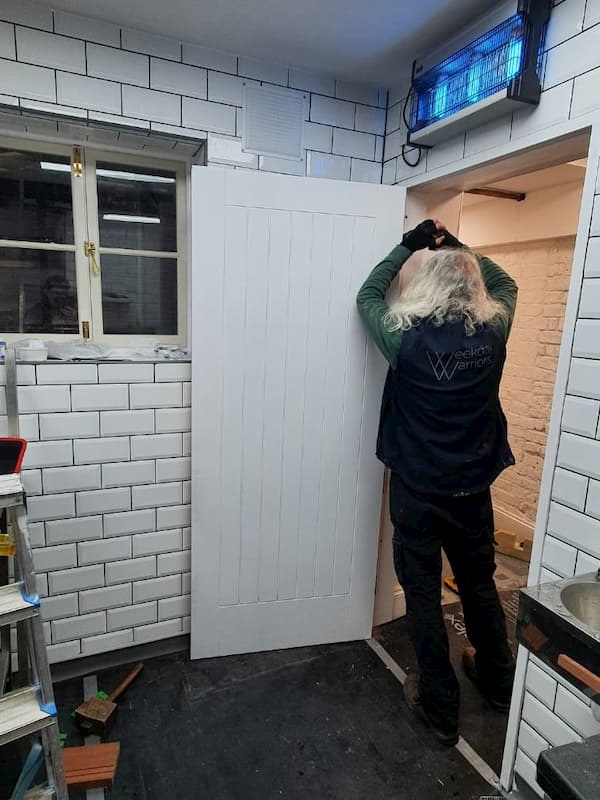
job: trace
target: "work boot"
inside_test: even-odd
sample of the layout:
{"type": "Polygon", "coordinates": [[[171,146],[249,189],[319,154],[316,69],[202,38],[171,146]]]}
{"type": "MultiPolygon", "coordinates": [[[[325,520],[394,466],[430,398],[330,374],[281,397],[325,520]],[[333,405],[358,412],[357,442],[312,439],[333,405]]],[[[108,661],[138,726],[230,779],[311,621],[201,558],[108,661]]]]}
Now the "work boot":
{"type": "Polygon", "coordinates": [[[408,707],[428,725],[439,742],[444,745],[451,747],[457,744],[459,738],[457,729],[441,718],[436,718],[430,713],[425,708],[421,702],[419,690],[419,677],[418,673],[409,673],[406,678],[403,685],[403,694],[408,707]]]}
{"type": "Polygon", "coordinates": [[[507,690],[503,691],[496,689],[491,689],[482,682],[477,669],[475,657],[477,651],[472,647],[468,647],[463,651],[462,658],[462,662],[464,671],[468,678],[473,682],[480,693],[494,709],[504,712],[508,712],[510,708],[512,686],[507,690]]]}

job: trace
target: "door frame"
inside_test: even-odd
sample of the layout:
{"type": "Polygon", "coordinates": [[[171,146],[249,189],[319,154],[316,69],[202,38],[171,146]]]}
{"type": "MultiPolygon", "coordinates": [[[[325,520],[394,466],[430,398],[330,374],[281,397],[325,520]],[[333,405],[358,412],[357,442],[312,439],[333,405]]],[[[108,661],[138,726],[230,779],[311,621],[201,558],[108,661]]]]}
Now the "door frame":
{"type": "MultiPolygon", "coordinates": [[[[516,142],[509,142],[495,150],[495,155],[491,157],[484,151],[468,157],[458,162],[454,161],[428,173],[398,182],[407,188],[407,209],[412,189],[417,191],[435,183],[441,188],[451,187],[454,182],[478,169],[486,181],[500,180],[502,164],[511,159],[517,174],[534,170],[551,164],[565,162],[564,147],[577,142],[577,137],[588,137],[588,164],[586,168],[561,342],[546,445],[528,580],[528,585],[538,583],[541,571],[543,547],[550,509],[552,483],[556,466],[562,414],[566,394],[577,315],[583,283],[585,260],[592,219],[596,179],[596,169],[600,155],[600,113],[595,113],[542,129],[516,142]]],[[[513,787],[518,734],[525,691],[528,651],[519,646],[512,703],[509,715],[501,774],[501,788],[509,792],[513,787]]]]}

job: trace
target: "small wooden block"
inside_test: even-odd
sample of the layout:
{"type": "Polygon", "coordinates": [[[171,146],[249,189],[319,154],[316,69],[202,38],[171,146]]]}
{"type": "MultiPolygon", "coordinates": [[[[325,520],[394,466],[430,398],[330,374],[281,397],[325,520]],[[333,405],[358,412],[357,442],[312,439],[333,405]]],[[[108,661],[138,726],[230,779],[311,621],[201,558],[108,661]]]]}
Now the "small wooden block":
{"type": "Polygon", "coordinates": [[[101,788],[111,788],[113,783],[119,756],[120,748],[120,742],[113,742],[80,747],[69,747],[62,750],[64,769],[67,786],[84,789],[101,788]]]}
{"type": "Polygon", "coordinates": [[[103,725],[116,708],[116,704],[110,701],[101,699],[96,697],[92,697],[84,701],[76,710],[76,718],[82,720],[92,720],[103,725]]]}
{"type": "Polygon", "coordinates": [[[494,530],[494,538],[498,549],[513,551],[516,538],[516,534],[500,529],[494,530]]]}
{"type": "Polygon", "coordinates": [[[522,560],[530,561],[531,557],[533,541],[532,539],[522,539],[519,543],[520,548],[522,555],[522,560]]]}
{"type": "Polygon", "coordinates": [[[527,538],[518,539],[516,534],[502,529],[498,529],[494,531],[495,547],[496,551],[509,556],[528,562],[530,561],[532,548],[532,540],[527,538]]]}

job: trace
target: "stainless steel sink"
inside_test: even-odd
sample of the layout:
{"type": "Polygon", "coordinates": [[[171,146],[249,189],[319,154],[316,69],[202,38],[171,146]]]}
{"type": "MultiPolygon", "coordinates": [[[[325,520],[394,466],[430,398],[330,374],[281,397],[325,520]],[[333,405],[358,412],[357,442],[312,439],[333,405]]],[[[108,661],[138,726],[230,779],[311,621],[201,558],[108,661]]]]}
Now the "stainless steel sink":
{"type": "Polygon", "coordinates": [[[522,589],[521,593],[550,612],[576,628],[583,634],[593,640],[589,643],[597,648],[600,657],[600,569],[598,572],[578,575],[574,577],[544,583],[522,589]]]}
{"type": "Polygon", "coordinates": [[[573,582],[564,587],[560,593],[560,597],[561,601],[567,610],[582,623],[597,632],[600,632],[600,579],[599,581],[573,582]]]}
{"type": "Polygon", "coordinates": [[[600,618],[600,570],[596,573],[582,574],[577,576],[531,586],[520,590],[517,626],[517,638],[529,651],[581,691],[594,700],[594,709],[598,708],[600,717],[600,618]]]}

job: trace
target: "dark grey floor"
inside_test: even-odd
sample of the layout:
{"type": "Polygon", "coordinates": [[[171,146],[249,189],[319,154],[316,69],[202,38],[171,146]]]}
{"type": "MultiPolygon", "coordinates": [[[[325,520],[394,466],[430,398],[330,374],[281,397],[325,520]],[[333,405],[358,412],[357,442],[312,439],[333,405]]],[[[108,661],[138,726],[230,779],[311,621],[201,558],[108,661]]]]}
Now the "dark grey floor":
{"type": "MultiPolygon", "coordinates": [[[[495,793],[455,749],[442,748],[404,705],[399,683],[365,643],[359,642],[191,662],[181,654],[146,659],[144,671],[122,699],[116,724],[108,738],[121,741],[121,758],[110,800],[365,800],[475,800],[495,793]]],[[[506,717],[489,708],[460,672],[459,661],[465,641],[458,598],[450,595],[451,605],[445,607],[453,659],[461,680],[463,696],[462,735],[494,770],[500,770],[506,717]]],[[[61,729],[68,734],[67,745],[74,746],[83,743],[70,713],[82,701],[82,678],[71,678],[55,685],[61,729]]],[[[402,619],[380,628],[374,634],[405,671],[415,667],[414,658],[402,619]]],[[[0,800],[10,797],[24,751],[13,745],[0,748],[0,800]]],[[[514,571],[515,560],[507,558],[496,575],[499,589],[503,591],[511,636],[514,630],[511,590],[524,583],[525,572],[514,571]]],[[[117,685],[130,668],[125,664],[98,672],[99,688],[109,691],[117,685]]],[[[81,800],[85,794],[71,792],[71,800],[81,800]]]]}
{"type": "MultiPolygon", "coordinates": [[[[442,748],[403,703],[400,684],[364,642],[359,642],[190,662],[183,654],[148,660],[143,672],[121,701],[116,723],[108,739],[121,741],[121,756],[115,785],[110,796],[115,800],[334,800],[474,800],[494,792],[455,749],[442,748]]],[[[62,730],[68,733],[68,746],[80,742],[70,712],[82,699],[82,681],[78,677],[55,686],[62,730]]],[[[126,665],[98,674],[99,688],[110,691],[128,670],[126,665]]],[[[0,761],[0,776],[8,765],[0,761]]],[[[71,793],[74,800],[84,795],[71,793]]]]}
{"type": "MultiPolygon", "coordinates": [[[[461,663],[462,652],[469,643],[466,634],[461,603],[457,602],[443,606],[443,610],[450,647],[450,658],[460,684],[461,702],[459,729],[462,736],[496,773],[500,774],[507,725],[508,715],[492,708],[481,696],[470,680],[464,674],[461,663]]],[[[374,636],[404,671],[408,673],[417,669],[416,659],[409,639],[405,617],[374,629],[374,636]]],[[[517,646],[516,639],[516,619],[518,600],[518,591],[514,589],[499,591],[506,617],[509,641],[515,655],[517,646]]]]}

